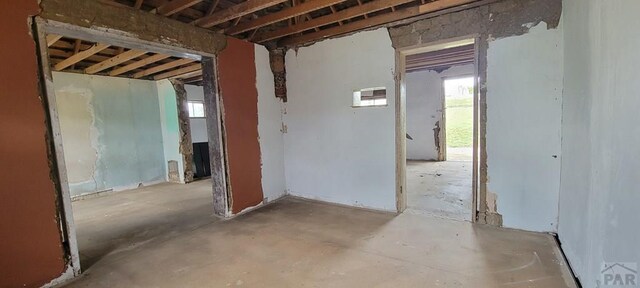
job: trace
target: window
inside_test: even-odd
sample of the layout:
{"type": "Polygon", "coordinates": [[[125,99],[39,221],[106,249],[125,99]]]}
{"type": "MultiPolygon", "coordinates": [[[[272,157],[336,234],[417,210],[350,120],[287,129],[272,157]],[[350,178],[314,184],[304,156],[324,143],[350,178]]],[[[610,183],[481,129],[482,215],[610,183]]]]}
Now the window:
{"type": "Polygon", "coordinates": [[[372,88],[368,88],[357,90],[353,92],[353,107],[360,107],[383,106],[387,105],[386,91],[386,87],[374,87],[372,88]]]}
{"type": "Polygon", "coordinates": [[[205,116],[205,112],[204,105],[202,101],[188,101],[189,117],[192,118],[204,118],[205,116]]]}

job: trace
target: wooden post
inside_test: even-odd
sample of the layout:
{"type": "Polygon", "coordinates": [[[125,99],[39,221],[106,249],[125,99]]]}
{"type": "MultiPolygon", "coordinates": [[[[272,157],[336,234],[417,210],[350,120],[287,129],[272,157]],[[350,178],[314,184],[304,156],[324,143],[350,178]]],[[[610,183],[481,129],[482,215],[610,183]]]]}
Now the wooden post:
{"type": "Polygon", "coordinates": [[[227,193],[228,189],[226,182],[226,167],[221,117],[218,93],[216,67],[214,58],[208,57],[203,57],[202,59],[204,98],[204,103],[207,117],[206,119],[209,149],[211,172],[211,176],[213,188],[214,212],[217,216],[225,217],[230,216],[229,193],[227,193]]]}

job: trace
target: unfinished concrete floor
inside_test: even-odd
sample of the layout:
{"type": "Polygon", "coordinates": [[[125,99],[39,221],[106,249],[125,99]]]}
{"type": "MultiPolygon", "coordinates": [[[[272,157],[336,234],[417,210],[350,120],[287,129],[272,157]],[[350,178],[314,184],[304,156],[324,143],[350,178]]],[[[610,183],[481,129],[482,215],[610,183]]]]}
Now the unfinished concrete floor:
{"type": "Polygon", "coordinates": [[[209,180],[187,185],[165,184],[75,203],[80,247],[94,262],[70,287],[376,287],[574,287],[571,276],[551,235],[508,230],[406,213],[400,215],[362,210],[292,198],[285,198],[260,209],[227,221],[219,221],[210,216],[209,180]]]}
{"type": "Polygon", "coordinates": [[[471,221],[472,189],[472,162],[468,161],[444,161],[440,162],[430,161],[407,161],[407,213],[428,215],[447,218],[456,220],[467,221],[471,221]]]}

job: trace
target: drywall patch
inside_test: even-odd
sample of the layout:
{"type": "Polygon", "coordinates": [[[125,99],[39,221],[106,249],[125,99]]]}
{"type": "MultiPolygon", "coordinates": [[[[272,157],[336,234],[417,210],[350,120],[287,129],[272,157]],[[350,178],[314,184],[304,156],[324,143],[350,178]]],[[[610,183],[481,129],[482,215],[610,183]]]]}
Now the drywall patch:
{"type": "Polygon", "coordinates": [[[95,116],[92,103],[93,93],[90,89],[84,89],[72,86],[66,86],[56,91],[56,96],[60,127],[64,145],[65,152],[65,162],[67,169],[68,180],[70,184],[75,184],[89,182],[95,182],[94,176],[99,156],[98,141],[98,131],[95,126],[95,116]]]}
{"type": "Polygon", "coordinates": [[[168,166],[168,180],[173,183],[181,183],[180,178],[179,169],[179,165],[178,161],[174,160],[169,160],[167,164],[168,166]]]}

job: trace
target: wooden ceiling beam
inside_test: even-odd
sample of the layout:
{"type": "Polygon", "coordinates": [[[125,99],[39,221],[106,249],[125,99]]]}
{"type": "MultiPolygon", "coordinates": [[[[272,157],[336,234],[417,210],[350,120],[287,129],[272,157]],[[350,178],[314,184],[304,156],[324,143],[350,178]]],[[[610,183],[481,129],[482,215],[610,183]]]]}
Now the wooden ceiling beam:
{"type": "Polygon", "coordinates": [[[170,16],[174,14],[184,10],[198,3],[202,2],[202,0],[174,0],[169,2],[168,2],[163,5],[160,6],[155,9],[157,14],[165,16],[170,16]]]}
{"type": "MultiPolygon", "coordinates": [[[[397,11],[383,14],[366,19],[349,23],[342,26],[338,26],[311,33],[285,39],[279,41],[278,44],[282,46],[293,46],[319,40],[330,37],[365,29],[416,16],[462,5],[478,1],[479,0],[439,0],[421,5],[398,10],[397,11]]],[[[344,10],[328,16],[338,15],[341,12],[353,9],[364,7],[373,1],[359,6],[344,10]]],[[[397,1],[390,1],[394,3],[390,7],[398,5],[397,1]]],[[[315,20],[327,17],[323,17],[314,19],[315,20]]]]}
{"type": "Polygon", "coordinates": [[[209,28],[217,25],[237,18],[269,7],[278,4],[288,1],[289,0],[248,0],[241,3],[219,11],[194,21],[195,25],[205,28],[209,28]]]}
{"type": "Polygon", "coordinates": [[[86,50],[80,52],[62,61],[54,66],[54,71],[60,71],[91,56],[109,47],[109,45],[99,43],[86,50]]]}
{"type": "Polygon", "coordinates": [[[190,79],[185,79],[182,81],[186,84],[195,82],[199,82],[203,80],[203,77],[195,77],[190,79]]]}
{"type": "MultiPolygon", "coordinates": [[[[201,18],[206,15],[203,12],[193,8],[187,8],[179,12],[181,15],[193,19],[197,19],[201,18]]],[[[168,3],[170,1],[164,0],[146,0],[146,4],[150,6],[155,7],[160,7],[168,3]]],[[[156,8],[155,8],[150,11],[151,12],[156,11],[156,8]]]]}
{"type": "Polygon", "coordinates": [[[187,64],[194,62],[196,60],[190,59],[188,59],[184,58],[186,59],[181,59],[173,61],[151,68],[139,72],[134,74],[133,78],[137,79],[143,77],[158,73],[169,69],[187,64]]]}
{"type": "Polygon", "coordinates": [[[140,9],[144,1],[145,0],[136,0],[136,2],[134,4],[134,8],[136,9],[140,9]]]}
{"type": "Polygon", "coordinates": [[[324,26],[348,19],[388,8],[392,6],[415,1],[413,0],[375,0],[359,6],[349,8],[327,15],[312,19],[308,21],[295,25],[256,35],[254,41],[257,43],[261,43],[308,30],[324,26]]]}
{"type": "Polygon", "coordinates": [[[48,47],[52,46],[54,44],[63,37],[62,35],[50,34],[46,36],[47,46],[48,47]]]}
{"type": "Polygon", "coordinates": [[[198,70],[197,70],[178,75],[172,78],[185,79],[192,78],[194,77],[201,76],[203,72],[202,73],[202,69],[198,70]]]}
{"type": "Polygon", "coordinates": [[[218,5],[220,0],[214,0],[210,6],[209,7],[206,13],[206,16],[210,16],[214,12],[218,5]]]}
{"type": "Polygon", "coordinates": [[[142,60],[137,61],[128,65],[112,70],[109,74],[111,76],[116,76],[138,68],[146,66],[151,64],[165,59],[171,57],[171,56],[163,54],[156,54],[152,56],[150,56],[142,60]]]}
{"type": "Polygon", "coordinates": [[[282,21],[294,17],[298,16],[339,3],[346,1],[344,0],[311,0],[290,8],[281,10],[281,11],[263,16],[254,20],[246,22],[229,29],[226,31],[228,35],[234,35],[282,21]]]}
{"type": "Polygon", "coordinates": [[[85,74],[94,74],[104,70],[120,64],[143,55],[146,54],[146,51],[132,49],[132,50],[127,51],[110,58],[107,60],[93,65],[85,69],[85,74]]]}
{"type": "Polygon", "coordinates": [[[186,67],[174,70],[154,76],[154,80],[158,80],[170,78],[175,77],[181,75],[199,70],[202,70],[202,65],[200,64],[195,64],[186,67]]]}

